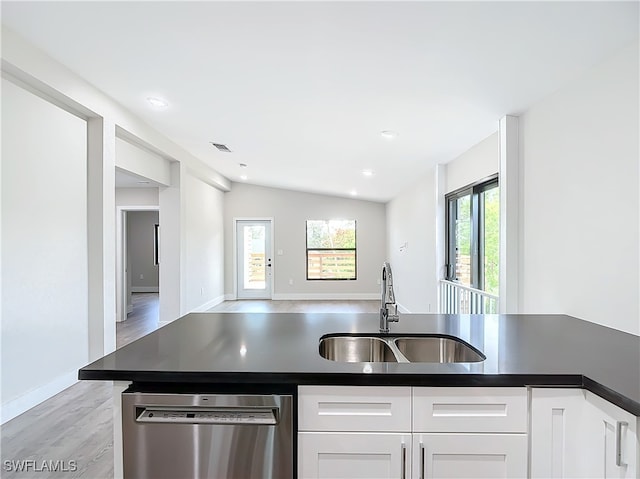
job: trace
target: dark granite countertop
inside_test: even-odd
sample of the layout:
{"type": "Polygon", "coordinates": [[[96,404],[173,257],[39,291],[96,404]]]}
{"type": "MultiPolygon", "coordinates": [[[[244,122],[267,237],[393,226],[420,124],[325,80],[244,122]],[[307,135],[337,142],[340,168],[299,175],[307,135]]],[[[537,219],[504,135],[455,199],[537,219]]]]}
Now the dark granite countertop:
{"type": "Polygon", "coordinates": [[[407,385],[428,386],[528,386],[583,387],[640,417],[640,337],[564,315],[489,315],[485,316],[408,314],[401,315],[400,322],[391,324],[391,334],[444,334],[461,338],[483,352],[487,360],[477,363],[343,363],[326,360],[318,354],[319,337],[331,333],[377,333],[378,318],[377,314],[335,313],[191,313],[81,369],[79,380],[118,380],[138,383],[227,384],[407,385]]]}

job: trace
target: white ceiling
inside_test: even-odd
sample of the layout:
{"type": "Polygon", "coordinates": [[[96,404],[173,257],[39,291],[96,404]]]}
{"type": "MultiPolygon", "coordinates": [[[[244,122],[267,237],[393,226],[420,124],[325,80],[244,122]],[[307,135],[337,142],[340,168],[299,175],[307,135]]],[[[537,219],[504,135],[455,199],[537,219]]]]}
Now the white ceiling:
{"type": "Polygon", "coordinates": [[[168,137],[234,182],[246,173],[249,183],[344,196],[355,190],[358,198],[380,201],[390,200],[436,163],[448,162],[496,130],[501,116],[520,113],[638,38],[638,2],[93,2],[2,2],[2,22],[119,102],[168,137]],[[153,110],[145,99],[150,96],[163,96],[171,105],[164,111],[153,110]],[[390,142],[379,135],[382,130],[396,130],[400,136],[390,142]],[[210,141],[226,144],[233,153],[221,153],[210,145],[210,141]],[[368,179],[360,172],[371,168],[376,174],[368,179]]]}

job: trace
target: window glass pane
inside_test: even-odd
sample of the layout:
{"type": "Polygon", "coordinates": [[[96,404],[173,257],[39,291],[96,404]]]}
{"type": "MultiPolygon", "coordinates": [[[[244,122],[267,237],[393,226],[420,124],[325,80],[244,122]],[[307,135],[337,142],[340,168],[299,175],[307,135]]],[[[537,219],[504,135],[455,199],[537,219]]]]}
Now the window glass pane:
{"type": "Polygon", "coordinates": [[[266,278],[265,247],[266,244],[265,227],[260,225],[252,225],[243,227],[244,257],[243,256],[244,279],[244,289],[264,289],[266,278]]]}
{"type": "Polygon", "coordinates": [[[356,254],[355,250],[307,250],[307,273],[309,279],[356,279],[356,254]]]}
{"type": "Polygon", "coordinates": [[[455,229],[455,269],[456,279],[460,282],[466,285],[471,285],[471,195],[467,195],[459,198],[455,201],[456,214],[455,229]]]}
{"type": "Polygon", "coordinates": [[[307,248],[355,248],[355,220],[307,220],[307,248]]]}
{"type": "Polygon", "coordinates": [[[484,282],[483,290],[495,295],[499,294],[499,220],[499,187],[497,186],[483,192],[484,218],[484,227],[482,244],[484,248],[483,254],[484,282]]]}
{"type": "Polygon", "coordinates": [[[315,280],[326,279],[356,279],[356,220],[308,220],[306,224],[307,244],[307,279],[315,280]]]}

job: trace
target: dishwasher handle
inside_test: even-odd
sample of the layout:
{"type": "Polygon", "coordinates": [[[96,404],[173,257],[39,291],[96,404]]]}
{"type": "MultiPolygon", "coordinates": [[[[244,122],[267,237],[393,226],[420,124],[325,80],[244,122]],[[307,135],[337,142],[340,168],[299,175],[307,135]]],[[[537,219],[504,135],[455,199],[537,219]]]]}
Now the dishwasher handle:
{"type": "Polygon", "coordinates": [[[278,424],[278,407],[256,408],[231,408],[227,407],[217,408],[183,407],[167,407],[150,406],[146,407],[136,407],[136,423],[166,424],[196,424],[219,425],[248,425],[261,426],[278,424]]]}

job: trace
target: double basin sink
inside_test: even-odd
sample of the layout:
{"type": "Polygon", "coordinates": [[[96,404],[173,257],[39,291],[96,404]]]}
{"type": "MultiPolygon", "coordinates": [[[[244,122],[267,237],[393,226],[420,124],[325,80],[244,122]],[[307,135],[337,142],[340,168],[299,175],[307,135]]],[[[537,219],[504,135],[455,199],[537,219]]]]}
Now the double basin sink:
{"type": "Polygon", "coordinates": [[[331,334],[320,337],[319,350],[319,355],[326,359],[339,362],[387,362],[410,363],[416,362],[425,363],[457,363],[480,362],[487,358],[484,354],[469,344],[456,337],[445,335],[399,335],[395,336],[386,334],[331,334]]]}

